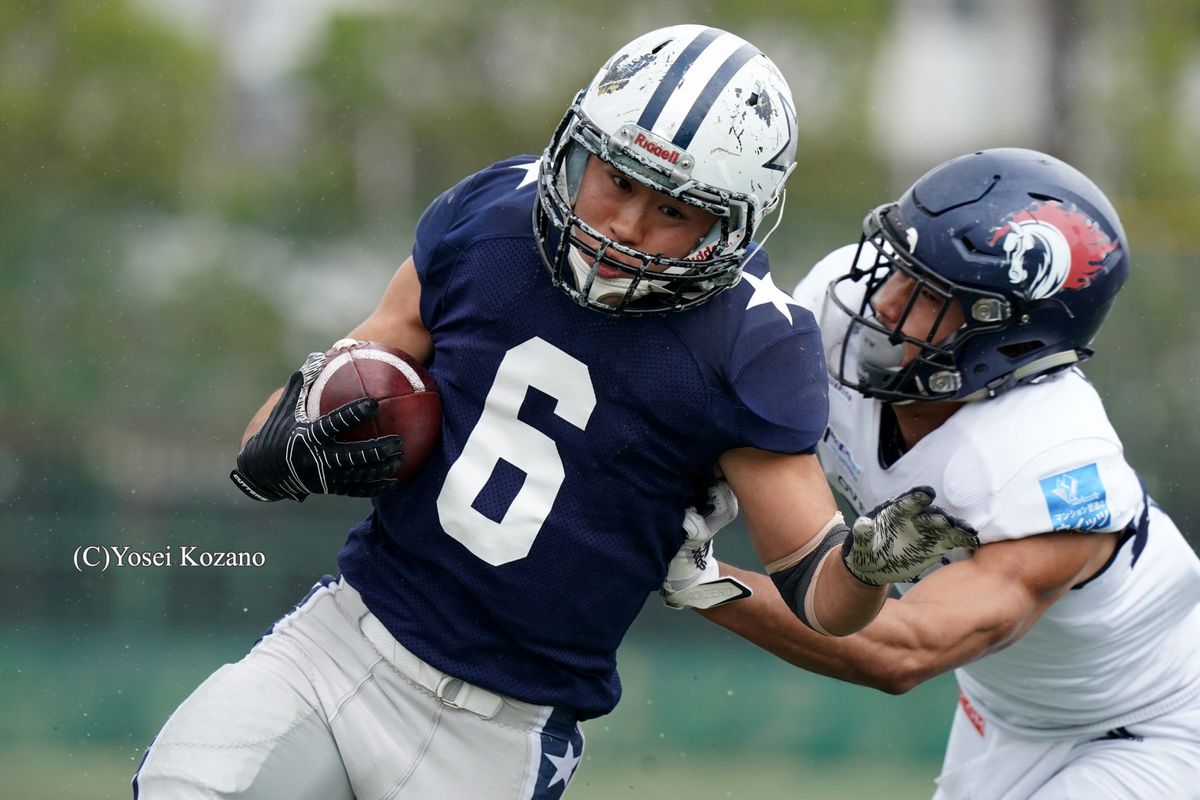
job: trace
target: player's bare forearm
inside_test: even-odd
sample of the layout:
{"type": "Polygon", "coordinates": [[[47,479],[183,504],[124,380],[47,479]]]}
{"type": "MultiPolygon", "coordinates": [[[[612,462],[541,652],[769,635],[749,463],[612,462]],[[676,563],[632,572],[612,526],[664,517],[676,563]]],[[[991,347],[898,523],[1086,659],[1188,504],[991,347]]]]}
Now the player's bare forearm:
{"type": "Polygon", "coordinates": [[[844,637],[828,637],[817,633],[801,622],[788,606],[767,576],[720,563],[721,575],[734,575],[750,586],[753,592],[750,598],[699,612],[710,620],[797,667],[833,678],[890,691],[890,673],[896,668],[895,651],[888,652],[873,644],[867,630],[844,637]]]}
{"type": "MultiPolygon", "coordinates": [[[[374,341],[397,348],[411,354],[423,363],[428,363],[433,353],[432,341],[420,318],[420,285],[413,259],[409,257],[394,274],[377,306],[370,316],[351,331],[346,338],[374,341]]],[[[242,447],[261,428],[282,392],[282,387],[274,392],[250,420],[241,440],[242,447]]]]}
{"type": "Polygon", "coordinates": [[[250,420],[241,439],[240,446],[244,447],[247,442],[253,435],[259,431],[279,399],[283,391],[282,387],[274,391],[271,395],[250,420]]]}
{"type": "Polygon", "coordinates": [[[752,586],[753,597],[704,612],[704,616],[795,665],[805,669],[893,693],[902,693],[929,679],[997,651],[1017,641],[1057,598],[1102,567],[1115,545],[1115,535],[1057,533],[986,545],[970,558],[939,569],[910,590],[902,600],[888,599],[876,618],[854,635],[836,639],[819,635],[799,621],[767,577],[721,563],[721,573],[733,575],[752,586]]]}
{"type": "Polygon", "coordinates": [[[826,559],[816,581],[814,596],[814,605],[817,619],[821,620],[826,630],[835,637],[842,637],[860,630],[874,619],[879,612],[887,596],[887,586],[870,586],[856,579],[848,570],[839,554],[835,553],[826,559]]]}
{"type": "MultiPolygon", "coordinates": [[[[816,456],[811,454],[787,455],[740,447],[722,454],[720,461],[721,469],[736,493],[754,545],[762,563],[769,564],[784,559],[813,544],[837,512],[837,506],[816,456]]],[[[886,588],[866,585],[848,573],[838,553],[834,552],[825,560],[812,579],[815,616],[821,627],[831,635],[843,636],[862,628],[878,611],[886,594],[886,588]]],[[[772,585],[767,591],[778,596],[780,590],[772,585]]]]}
{"type": "Polygon", "coordinates": [[[948,629],[940,632],[936,609],[905,607],[906,602],[888,598],[877,617],[860,631],[844,637],[828,637],[817,633],[802,623],[787,605],[766,575],[746,571],[721,563],[721,573],[734,575],[751,586],[754,594],[748,599],[701,612],[707,618],[792,664],[809,671],[877,689],[892,694],[900,694],[933,677],[974,659],[985,649],[985,638],[967,636],[952,644],[948,629]]]}

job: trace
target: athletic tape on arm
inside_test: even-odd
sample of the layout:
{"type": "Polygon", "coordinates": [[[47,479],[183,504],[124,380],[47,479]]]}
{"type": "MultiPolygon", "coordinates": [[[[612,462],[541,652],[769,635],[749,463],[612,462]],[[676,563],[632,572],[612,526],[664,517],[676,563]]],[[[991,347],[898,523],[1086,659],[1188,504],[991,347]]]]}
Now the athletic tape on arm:
{"type": "Polygon", "coordinates": [[[815,609],[815,589],[819,575],[829,555],[844,544],[849,534],[849,529],[845,524],[841,513],[837,512],[821,530],[803,547],[791,554],[766,565],[767,572],[792,610],[806,625],[822,635],[831,635],[818,621],[815,609]]]}

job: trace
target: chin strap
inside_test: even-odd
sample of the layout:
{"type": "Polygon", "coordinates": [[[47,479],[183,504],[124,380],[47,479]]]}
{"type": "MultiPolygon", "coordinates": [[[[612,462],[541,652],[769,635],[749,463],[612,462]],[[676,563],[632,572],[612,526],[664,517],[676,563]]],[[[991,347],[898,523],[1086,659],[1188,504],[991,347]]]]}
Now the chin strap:
{"type": "Polygon", "coordinates": [[[962,398],[965,401],[974,401],[994,397],[1018,385],[1028,376],[1055,371],[1083,360],[1078,351],[1072,349],[1054,353],[1035,360],[1018,368],[1007,375],[962,398]]]}
{"type": "MultiPolygon", "coordinates": [[[[764,237],[747,248],[741,262],[743,267],[753,256],[757,251],[763,249],[767,241],[780,225],[786,205],[786,190],[781,190],[779,197],[779,206],[774,224],[764,237]]],[[[790,175],[792,170],[797,165],[793,164],[787,174],[790,175]]]]}

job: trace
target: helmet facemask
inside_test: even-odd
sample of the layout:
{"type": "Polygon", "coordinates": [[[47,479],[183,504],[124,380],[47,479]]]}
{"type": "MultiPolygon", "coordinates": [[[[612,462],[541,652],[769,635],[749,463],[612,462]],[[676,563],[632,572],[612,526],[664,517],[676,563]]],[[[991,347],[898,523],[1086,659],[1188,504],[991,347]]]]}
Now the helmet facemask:
{"type": "Polygon", "coordinates": [[[829,301],[851,319],[842,341],[834,347],[830,362],[831,373],[839,383],[868,396],[895,403],[947,399],[962,399],[963,377],[959,365],[959,355],[976,335],[1004,328],[1013,311],[1008,296],[959,285],[942,277],[910,253],[915,243],[909,241],[892,226],[887,216],[896,206],[888,205],[874,210],[864,219],[862,236],[852,269],[828,286],[829,301]],[[884,283],[898,271],[912,281],[908,296],[893,326],[884,324],[875,313],[875,302],[884,283]],[[921,296],[936,303],[933,320],[921,336],[903,332],[921,296]],[[961,327],[946,336],[940,327],[955,306],[961,307],[965,320],[961,327]],[[853,284],[864,284],[861,301],[851,303],[845,299],[858,293],[850,290],[853,284]],[[906,364],[906,351],[916,353],[906,364]]]}
{"type": "MultiPolygon", "coordinates": [[[[748,255],[767,238],[758,235],[764,217],[782,203],[783,185],[795,167],[797,116],[790,89],[779,68],[754,45],[727,31],[703,25],[681,24],[654,30],[635,38],[610,57],[573,101],[542,157],[534,219],[538,247],[555,284],[581,305],[611,314],[661,313],[694,307],[736,284],[748,255]],[[592,161],[636,184],[713,215],[715,222],[708,231],[687,230],[695,242],[673,241],[668,255],[638,251],[614,241],[608,220],[586,218],[591,206],[579,207],[582,168],[592,161]]],[[[660,247],[647,241],[624,241],[636,247],[660,247]]]]}
{"type": "Polygon", "coordinates": [[[689,154],[676,151],[677,161],[668,168],[665,159],[650,159],[641,153],[648,143],[657,147],[654,135],[625,124],[611,137],[588,119],[575,100],[541,159],[538,200],[534,208],[534,223],[541,255],[555,283],[581,305],[612,314],[660,313],[693,307],[736,283],[753,230],[754,198],[703,185],[688,174],[694,162],[689,154]],[[716,222],[684,258],[671,258],[630,248],[612,240],[576,214],[575,207],[588,158],[596,157],[632,180],[716,216],[716,222]],[[620,271],[622,277],[603,277],[597,273],[602,265],[620,271]]]}

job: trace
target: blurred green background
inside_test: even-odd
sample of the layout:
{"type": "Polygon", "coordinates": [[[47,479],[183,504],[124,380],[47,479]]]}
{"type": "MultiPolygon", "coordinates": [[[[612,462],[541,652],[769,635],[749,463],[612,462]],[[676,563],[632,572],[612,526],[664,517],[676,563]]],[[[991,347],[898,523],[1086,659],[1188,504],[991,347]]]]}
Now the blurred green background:
{"type": "MultiPolygon", "coordinates": [[[[1088,368],[1152,493],[1195,542],[1200,498],[1186,478],[1200,473],[1200,427],[1195,420],[1200,344],[1194,289],[1200,197],[1200,10],[1191,0],[788,2],[761,0],[488,3],[483,0],[128,0],[100,2],[0,3],[0,627],[0,794],[26,798],[122,798],[146,743],[180,700],[219,664],[236,658],[333,563],[346,528],[365,513],[363,504],[339,498],[258,507],[225,479],[247,417],[308,351],[326,346],[368,314],[395,266],[408,255],[414,218],[440,190],[500,157],[540,151],[573,94],[611,51],[642,31],[683,20],[717,24],[749,38],[773,56],[792,84],[799,111],[799,165],[772,248],[777,283],[790,286],[826,251],[854,239],[861,216],[944,158],[983,146],[1018,145],[1045,149],[1079,166],[1105,189],[1123,216],[1134,254],[1134,271],[1088,368]],[[266,566],[247,569],[144,568],[77,572],[72,556],[84,545],[260,551],[266,566]]],[[[587,724],[588,753],[571,798],[917,798],[931,795],[956,690],[946,677],[898,699],[798,672],[687,613],[667,613],[653,598],[619,654],[626,695],[616,713],[587,724]]],[[[738,530],[722,535],[722,555],[750,566],[754,558],[738,530]]]]}

